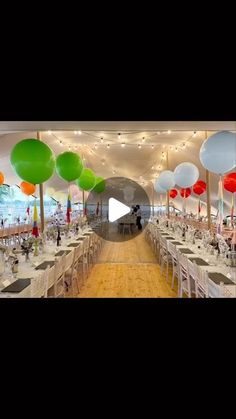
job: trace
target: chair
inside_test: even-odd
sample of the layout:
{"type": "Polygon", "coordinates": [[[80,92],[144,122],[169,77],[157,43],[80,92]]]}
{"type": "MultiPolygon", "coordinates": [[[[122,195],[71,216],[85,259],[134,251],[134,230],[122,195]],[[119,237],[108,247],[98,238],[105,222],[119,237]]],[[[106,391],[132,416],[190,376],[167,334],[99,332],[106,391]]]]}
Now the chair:
{"type": "Polygon", "coordinates": [[[193,278],[195,286],[195,292],[196,298],[208,298],[209,294],[208,285],[207,272],[203,270],[201,270],[194,260],[192,263],[191,259],[188,259],[188,265],[189,269],[190,279],[193,278]]]}
{"type": "Polygon", "coordinates": [[[193,291],[194,293],[194,288],[193,283],[191,283],[189,272],[188,263],[188,259],[185,255],[178,251],[177,250],[177,255],[179,267],[179,297],[182,298],[184,292],[190,299],[192,296],[193,291]]]}
{"type": "Polygon", "coordinates": [[[179,266],[176,249],[175,245],[169,241],[168,246],[169,244],[169,252],[171,256],[172,260],[172,282],[171,286],[172,290],[174,288],[174,284],[175,278],[177,279],[178,283],[178,291],[179,289],[179,266]]]}
{"type": "Polygon", "coordinates": [[[45,271],[44,271],[41,273],[35,278],[31,279],[31,284],[30,288],[31,298],[47,298],[48,296],[48,283],[49,273],[50,267],[48,266],[45,271]]]}
{"type": "Polygon", "coordinates": [[[52,295],[56,298],[65,296],[65,290],[66,284],[65,284],[66,264],[66,254],[62,254],[64,255],[55,261],[54,272],[54,295],[52,295]]]}
{"type": "Polygon", "coordinates": [[[161,275],[163,272],[163,268],[166,267],[166,280],[168,280],[169,267],[169,263],[173,262],[172,261],[172,258],[168,251],[167,246],[167,240],[160,236],[160,260],[159,258],[161,269],[161,275]]]}

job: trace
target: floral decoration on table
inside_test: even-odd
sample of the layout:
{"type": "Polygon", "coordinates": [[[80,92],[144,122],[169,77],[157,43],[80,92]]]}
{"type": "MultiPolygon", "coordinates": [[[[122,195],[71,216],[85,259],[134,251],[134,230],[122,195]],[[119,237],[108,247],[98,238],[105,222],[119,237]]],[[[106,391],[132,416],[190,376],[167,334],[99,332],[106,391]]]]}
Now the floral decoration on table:
{"type": "Polygon", "coordinates": [[[22,253],[24,256],[25,254],[25,260],[28,261],[29,259],[29,253],[32,252],[33,252],[33,245],[35,240],[34,237],[31,237],[27,239],[23,239],[23,241],[21,245],[22,253]]]}

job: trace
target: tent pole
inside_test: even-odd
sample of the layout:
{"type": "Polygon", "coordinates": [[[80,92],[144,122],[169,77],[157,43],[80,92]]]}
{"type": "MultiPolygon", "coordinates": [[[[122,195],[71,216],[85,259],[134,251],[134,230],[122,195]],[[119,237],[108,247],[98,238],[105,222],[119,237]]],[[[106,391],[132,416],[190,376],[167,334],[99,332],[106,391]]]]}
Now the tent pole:
{"type": "MultiPolygon", "coordinates": [[[[170,214],[169,199],[169,189],[166,193],[166,212],[168,220],[170,218],[170,214]]],[[[166,153],[166,165],[168,171],[169,169],[169,161],[168,150],[166,153]]]]}
{"type": "MultiPolygon", "coordinates": [[[[44,205],[43,188],[43,184],[39,184],[39,188],[40,202],[40,210],[41,228],[41,233],[45,232],[44,231],[45,224],[44,211],[44,205]]],[[[41,141],[41,134],[38,130],[37,135],[37,139],[41,141]]]]}
{"type": "MultiPolygon", "coordinates": [[[[207,197],[207,225],[209,231],[211,228],[211,205],[210,188],[210,173],[207,169],[206,172],[206,181],[207,189],[206,187],[207,197]]],[[[205,131],[205,139],[207,139],[207,131],[205,131]]]]}

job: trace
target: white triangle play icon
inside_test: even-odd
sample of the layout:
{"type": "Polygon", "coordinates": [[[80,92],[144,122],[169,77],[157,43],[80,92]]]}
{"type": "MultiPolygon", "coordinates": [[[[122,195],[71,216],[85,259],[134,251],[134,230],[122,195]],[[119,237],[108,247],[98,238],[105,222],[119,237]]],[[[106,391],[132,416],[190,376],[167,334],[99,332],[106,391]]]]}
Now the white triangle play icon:
{"type": "Polygon", "coordinates": [[[108,211],[109,222],[113,222],[125,215],[129,214],[130,212],[130,207],[117,200],[114,198],[109,198],[108,211]]]}

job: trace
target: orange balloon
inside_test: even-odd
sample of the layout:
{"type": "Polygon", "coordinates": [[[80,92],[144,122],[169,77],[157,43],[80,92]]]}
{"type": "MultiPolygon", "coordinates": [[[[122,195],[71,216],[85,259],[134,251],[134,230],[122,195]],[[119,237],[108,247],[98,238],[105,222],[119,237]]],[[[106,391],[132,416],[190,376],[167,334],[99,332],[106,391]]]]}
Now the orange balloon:
{"type": "Polygon", "coordinates": [[[36,186],[30,183],[26,182],[21,182],[20,186],[21,190],[24,194],[28,195],[28,196],[33,194],[36,190],[36,186]]]}
{"type": "Polygon", "coordinates": [[[4,176],[2,172],[0,172],[0,184],[1,186],[4,182],[4,176]]]}

